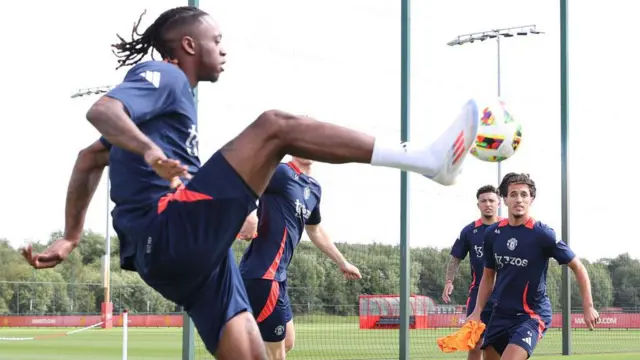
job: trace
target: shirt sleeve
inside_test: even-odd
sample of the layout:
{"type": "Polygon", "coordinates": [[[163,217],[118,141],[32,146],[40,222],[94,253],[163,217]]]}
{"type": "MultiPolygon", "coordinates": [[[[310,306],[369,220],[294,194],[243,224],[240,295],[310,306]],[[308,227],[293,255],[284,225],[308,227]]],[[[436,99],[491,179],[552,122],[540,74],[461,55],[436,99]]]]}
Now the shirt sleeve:
{"type": "Polygon", "coordinates": [[[561,265],[565,265],[572,261],[575,257],[574,253],[568,246],[565,242],[557,238],[555,231],[551,228],[547,226],[541,226],[540,230],[542,238],[542,243],[545,248],[546,255],[553,258],[561,265]]]}
{"type": "Polygon", "coordinates": [[[100,143],[108,150],[111,150],[112,146],[112,145],[107,139],[102,136],[99,139],[100,143]]]}
{"type": "Polygon", "coordinates": [[[158,66],[152,66],[145,63],[130,70],[125,77],[124,81],[106,94],[106,96],[119,100],[124,106],[130,117],[135,124],[140,124],[159,115],[170,112],[176,107],[179,100],[180,91],[184,83],[184,79],[180,80],[176,69],[169,67],[174,65],[158,66]]]}
{"type": "Polygon", "coordinates": [[[487,228],[484,235],[483,246],[483,252],[484,266],[489,269],[496,270],[496,265],[493,247],[495,240],[495,227],[492,226],[487,228]]]}
{"type": "Polygon", "coordinates": [[[321,202],[321,193],[320,193],[318,198],[318,202],[316,206],[311,213],[310,217],[307,219],[306,224],[309,225],[316,225],[320,224],[321,220],[320,204],[321,202]]]}
{"type": "Polygon", "coordinates": [[[457,258],[461,260],[465,259],[470,249],[469,247],[469,243],[466,236],[466,226],[460,233],[458,237],[455,241],[451,249],[450,255],[457,258]]]}

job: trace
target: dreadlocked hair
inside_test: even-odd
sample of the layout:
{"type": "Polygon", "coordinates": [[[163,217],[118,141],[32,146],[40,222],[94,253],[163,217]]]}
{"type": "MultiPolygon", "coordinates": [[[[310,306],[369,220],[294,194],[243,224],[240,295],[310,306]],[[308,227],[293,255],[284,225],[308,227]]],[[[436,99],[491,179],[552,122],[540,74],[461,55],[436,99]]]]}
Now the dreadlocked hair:
{"type": "Polygon", "coordinates": [[[522,173],[513,173],[513,172],[505,175],[498,189],[501,196],[505,199],[508,195],[508,187],[513,184],[526,184],[529,188],[530,196],[535,199],[536,195],[536,188],[535,183],[528,174],[522,173]]]}
{"type": "MultiPolygon", "coordinates": [[[[141,14],[138,20],[134,25],[131,34],[131,41],[125,41],[119,34],[115,34],[121,42],[112,46],[116,51],[111,50],[118,58],[118,69],[124,66],[130,66],[138,63],[148,54],[150,50],[154,49],[159,53],[163,60],[170,59],[173,55],[169,45],[164,38],[167,32],[178,27],[185,25],[198,18],[207,14],[207,13],[197,7],[184,6],[170,9],[161,14],[141,35],[138,31],[142,18],[146,13],[146,10],[141,14]]],[[[153,60],[153,51],[151,55],[153,60]]]]}

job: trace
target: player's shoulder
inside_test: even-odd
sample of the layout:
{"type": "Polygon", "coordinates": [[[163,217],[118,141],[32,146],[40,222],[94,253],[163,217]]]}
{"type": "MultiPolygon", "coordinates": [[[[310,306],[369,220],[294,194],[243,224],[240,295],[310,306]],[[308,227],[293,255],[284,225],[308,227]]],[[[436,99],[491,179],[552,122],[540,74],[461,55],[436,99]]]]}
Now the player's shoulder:
{"type": "MultiPolygon", "coordinates": [[[[496,233],[498,233],[499,228],[503,227],[505,226],[503,222],[505,220],[501,220],[489,225],[485,230],[485,234],[496,233]]],[[[508,220],[507,223],[508,225],[508,220]]]]}
{"type": "Polygon", "coordinates": [[[478,219],[479,220],[475,220],[469,223],[462,228],[461,232],[464,233],[472,232],[473,230],[478,228],[482,226],[483,225],[482,221],[478,219]]]}
{"type": "Polygon", "coordinates": [[[273,184],[279,184],[275,186],[284,186],[288,183],[293,180],[300,174],[296,171],[295,167],[292,167],[290,163],[284,162],[280,162],[276,168],[271,182],[273,184]]]}
{"type": "Polygon", "coordinates": [[[150,60],[150,61],[141,62],[133,66],[127,73],[138,73],[142,71],[158,71],[164,73],[178,73],[183,71],[179,67],[173,64],[167,62],[161,61],[150,60]]]}
{"type": "Polygon", "coordinates": [[[293,176],[300,173],[298,169],[292,163],[288,162],[280,162],[276,168],[276,172],[279,173],[293,176]]]}
{"type": "Polygon", "coordinates": [[[174,82],[189,82],[183,71],[177,66],[168,62],[151,60],[139,63],[135,65],[128,71],[126,76],[127,78],[136,77],[142,77],[146,79],[157,87],[169,81],[174,82]]]}
{"type": "Polygon", "coordinates": [[[318,180],[311,176],[306,175],[306,177],[309,183],[314,187],[319,190],[321,190],[321,186],[318,180]]]}
{"type": "Polygon", "coordinates": [[[541,221],[537,221],[532,219],[529,220],[534,222],[532,228],[533,231],[537,234],[538,234],[551,238],[555,240],[556,238],[556,233],[554,229],[552,227],[545,223],[541,221]]]}

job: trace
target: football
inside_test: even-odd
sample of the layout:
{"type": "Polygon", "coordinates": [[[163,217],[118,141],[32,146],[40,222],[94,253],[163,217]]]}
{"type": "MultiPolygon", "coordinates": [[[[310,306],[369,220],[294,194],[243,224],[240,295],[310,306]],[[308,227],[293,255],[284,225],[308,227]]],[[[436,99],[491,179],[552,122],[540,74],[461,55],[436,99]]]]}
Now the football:
{"type": "Polygon", "coordinates": [[[522,128],[520,123],[516,120],[504,101],[497,98],[494,102],[479,104],[479,124],[477,136],[475,141],[470,148],[470,153],[479,160],[487,162],[500,162],[510,158],[516,153],[520,145],[522,137],[522,128]]]}

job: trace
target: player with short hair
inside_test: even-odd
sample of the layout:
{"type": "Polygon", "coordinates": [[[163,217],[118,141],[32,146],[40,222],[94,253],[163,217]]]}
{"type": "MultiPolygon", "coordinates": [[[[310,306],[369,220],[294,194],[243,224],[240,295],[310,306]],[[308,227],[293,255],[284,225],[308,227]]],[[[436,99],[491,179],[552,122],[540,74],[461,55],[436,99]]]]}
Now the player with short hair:
{"type": "MultiPolygon", "coordinates": [[[[484,267],[483,250],[483,243],[485,230],[491,225],[497,222],[499,219],[497,211],[500,206],[500,200],[497,189],[492,185],[486,185],[479,188],[476,194],[477,202],[477,206],[480,212],[480,218],[467,225],[463,228],[451,249],[449,262],[447,266],[446,275],[446,282],[443,291],[442,298],[446,303],[450,303],[450,296],[454,288],[453,283],[461,261],[470,253],[470,269],[472,279],[466,304],[466,315],[469,316],[473,311],[475,307],[478,291],[478,287],[481,281],[484,267]]],[[[482,351],[479,343],[476,349],[470,350],[468,354],[468,360],[478,360],[482,359],[482,351]]],[[[488,324],[491,314],[491,307],[489,303],[481,314],[481,322],[488,324]]]]}
{"type": "Polygon", "coordinates": [[[136,22],[131,41],[122,40],[116,47],[119,66],[133,65],[120,84],[95,102],[87,114],[87,120],[102,134],[101,138],[80,152],[72,173],[67,193],[64,238],[56,241],[42,253],[34,254],[30,245],[23,250],[23,256],[35,269],[53,267],[64,260],[79,243],[86,211],[106,165],[110,167],[113,226],[120,240],[121,268],[138,272],[144,281],[166,298],[185,308],[192,319],[208,351],[220,359],[264,359],[266,354],[231,247],[246,218],[257,206],[256,201],[264,192],[277,166],[286,153],[328,163],[361,163],[419,173],[443,185],[453,185],[477,133],[478,112],[476,103],[471,99],[447,130],[431,144],[384,142],[361,132],[276,110],[264,111],[256,120],[201,165],[198,152],[197,115],[193,90],[200,81],[216,82],[224,69],[226,52],[221,44],[222,34],[214,19],[203,10],[193,7],[177,7],[164,12],[140,36],[136,22]],[[162,61],[141,61],[153,48],[161,55],[162,61]]]}
{"type": "Polygon", "coordinates": [[[295,340],[295,330],[293,322],[293,315],[287,288],[287,270],[304,230],[313,244],[337,264],[346,278],[352,280],[361,278],[358,268],[347,261],[339,250],[333,243],[321,225],[321,216],[320,207],[322,192],[321,185],[309,174],[314,161],[294,156],[291,161],[279,164],[269,184],[259,201],[258,216],[258,235],[253,239],[243,255],[239,267],[254,314],[268,353],[270,360],[278,360],[285,359],[287,353],[293,348],[295,340]]]}
{"type": "Polygon", "coordinates": [[[503,179],[499,187],[499,192],[508,207],[508,217],[488,227],[485,233],[484,246],[485,269],[480,285],[475,311],[467,318],[478,322],[490,296],[494,303],[492,315],[485,332],[482,348],[484,360],[524,360],[529,358],[551,323],[552,317],[552,307],[546,291],[546,281],[549,259],[554,258],[559,264],[569,266],[575,275],[582,295],[585,322],[590,329],[594,329],[599,313],[594,309],[589,276],[583,264],[563,241],[557,238],[553,229],[541,222],[534,220],[529,213],[530,207],[536,197],[536,188],[535,183],[528,174],[508,173],[503,179]]]}

